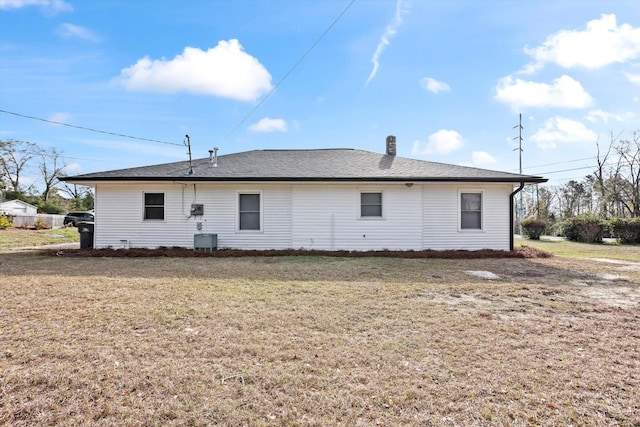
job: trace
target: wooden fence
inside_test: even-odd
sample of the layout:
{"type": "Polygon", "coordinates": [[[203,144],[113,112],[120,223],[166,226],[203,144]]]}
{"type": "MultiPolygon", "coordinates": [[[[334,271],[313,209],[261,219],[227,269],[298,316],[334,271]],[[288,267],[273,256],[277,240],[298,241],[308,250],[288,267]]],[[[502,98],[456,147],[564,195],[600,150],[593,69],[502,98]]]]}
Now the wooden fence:
{"type": "Polygon", "coordinates": [[[35,227],[36,224],[40,219],[45,226],[52,229],[59,228],[63,227],[64,215],[48,214],[37,214],[33,215],[22,215],[8,216],[14,227],[21,228],[28,228],[35,227]]]}

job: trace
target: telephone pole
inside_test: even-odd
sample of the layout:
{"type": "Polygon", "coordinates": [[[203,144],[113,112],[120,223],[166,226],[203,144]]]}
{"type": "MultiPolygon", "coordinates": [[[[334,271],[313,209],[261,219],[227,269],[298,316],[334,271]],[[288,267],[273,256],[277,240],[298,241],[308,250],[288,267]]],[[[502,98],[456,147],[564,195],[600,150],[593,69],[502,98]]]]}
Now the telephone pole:
{"type": "MultiPolygon", "coordinates": [[[[519,174],[522,174],[522,154],[523,150],[522,145],[523,140],[522,135],[523,126],[522,125],[522,115],[520,112],[519,117],[519,124],[512,128],[518,128],[519,132],[518,136],[512,139],[518,139],[519,144],[518,148],[517,148],[512,151],[519,150],[519,174]]],[[[524,210],[523,205],[523,193],[524,192],[520,191],[520,201],[517,211],[518,233],[522,235],[522,228],[521,223],[524,210]]]]}

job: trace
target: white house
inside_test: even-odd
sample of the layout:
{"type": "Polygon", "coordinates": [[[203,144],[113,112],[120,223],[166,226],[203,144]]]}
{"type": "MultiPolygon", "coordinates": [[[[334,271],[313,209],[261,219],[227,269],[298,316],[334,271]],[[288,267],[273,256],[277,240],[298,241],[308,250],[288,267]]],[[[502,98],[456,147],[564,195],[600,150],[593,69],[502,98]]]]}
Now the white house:
{"type": "Polygon", "coordinates": [[[17,216],[32,215],[36,215],[37,211],[37,207],[23,201],[19,200],[11,200],[0,203],[0,214],[6,215],[17,216]]]}
{"type": "Polygon", "coordinates": [[[218,248],[254,249],[380,250],[513,249],[513,196],[527,184],[546,182],[545,178],[397,157],[395,137],[389,136],[385,154],[351,149],[256,150],[219,156],[210,151],[210,158],[87,174],[63,178],[67,182],[91,186],[95,188],[95,210],[94,247],[195,247],[214,238],[218,248]]]}

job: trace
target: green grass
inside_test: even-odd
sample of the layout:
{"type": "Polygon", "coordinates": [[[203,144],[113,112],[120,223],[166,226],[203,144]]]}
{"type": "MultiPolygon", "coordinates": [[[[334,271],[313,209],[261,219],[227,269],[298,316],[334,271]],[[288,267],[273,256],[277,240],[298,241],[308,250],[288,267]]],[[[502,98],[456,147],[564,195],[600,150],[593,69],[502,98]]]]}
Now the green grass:
{"type": "Polygon", "coordinates": [[[607,258],[628,261],[640,261],[640,245],[623,245],[616,243],[583,243],[567,241],[554,241],[546,239],[543,236],[540,241],[525,239],[516,240],[516,247],[525,246],[536,248],[551,253],[556,256],[585,259],[590,258],[607,258]]]}
{"type": "Polygon", "coordinates": [[[77,228],[73,227],[68,227],[51,230],[35,230],[11,228],[0,231],[0,252],[18,248],[22,248],[35,247],[45,245],[67,243],[79,242],[79,234],[77,228]]]}

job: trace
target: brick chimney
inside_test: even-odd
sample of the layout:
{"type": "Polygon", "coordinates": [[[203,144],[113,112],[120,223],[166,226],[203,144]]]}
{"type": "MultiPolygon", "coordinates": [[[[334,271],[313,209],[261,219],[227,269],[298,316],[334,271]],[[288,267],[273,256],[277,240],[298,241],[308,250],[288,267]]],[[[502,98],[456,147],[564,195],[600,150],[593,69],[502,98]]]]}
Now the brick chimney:
{"type": "Polygon", "coordinates": [[[386,139],[386,154],[390,156],[395,156],[396,154],[396,137],[392,135],[388,135],[386,139]]]}

